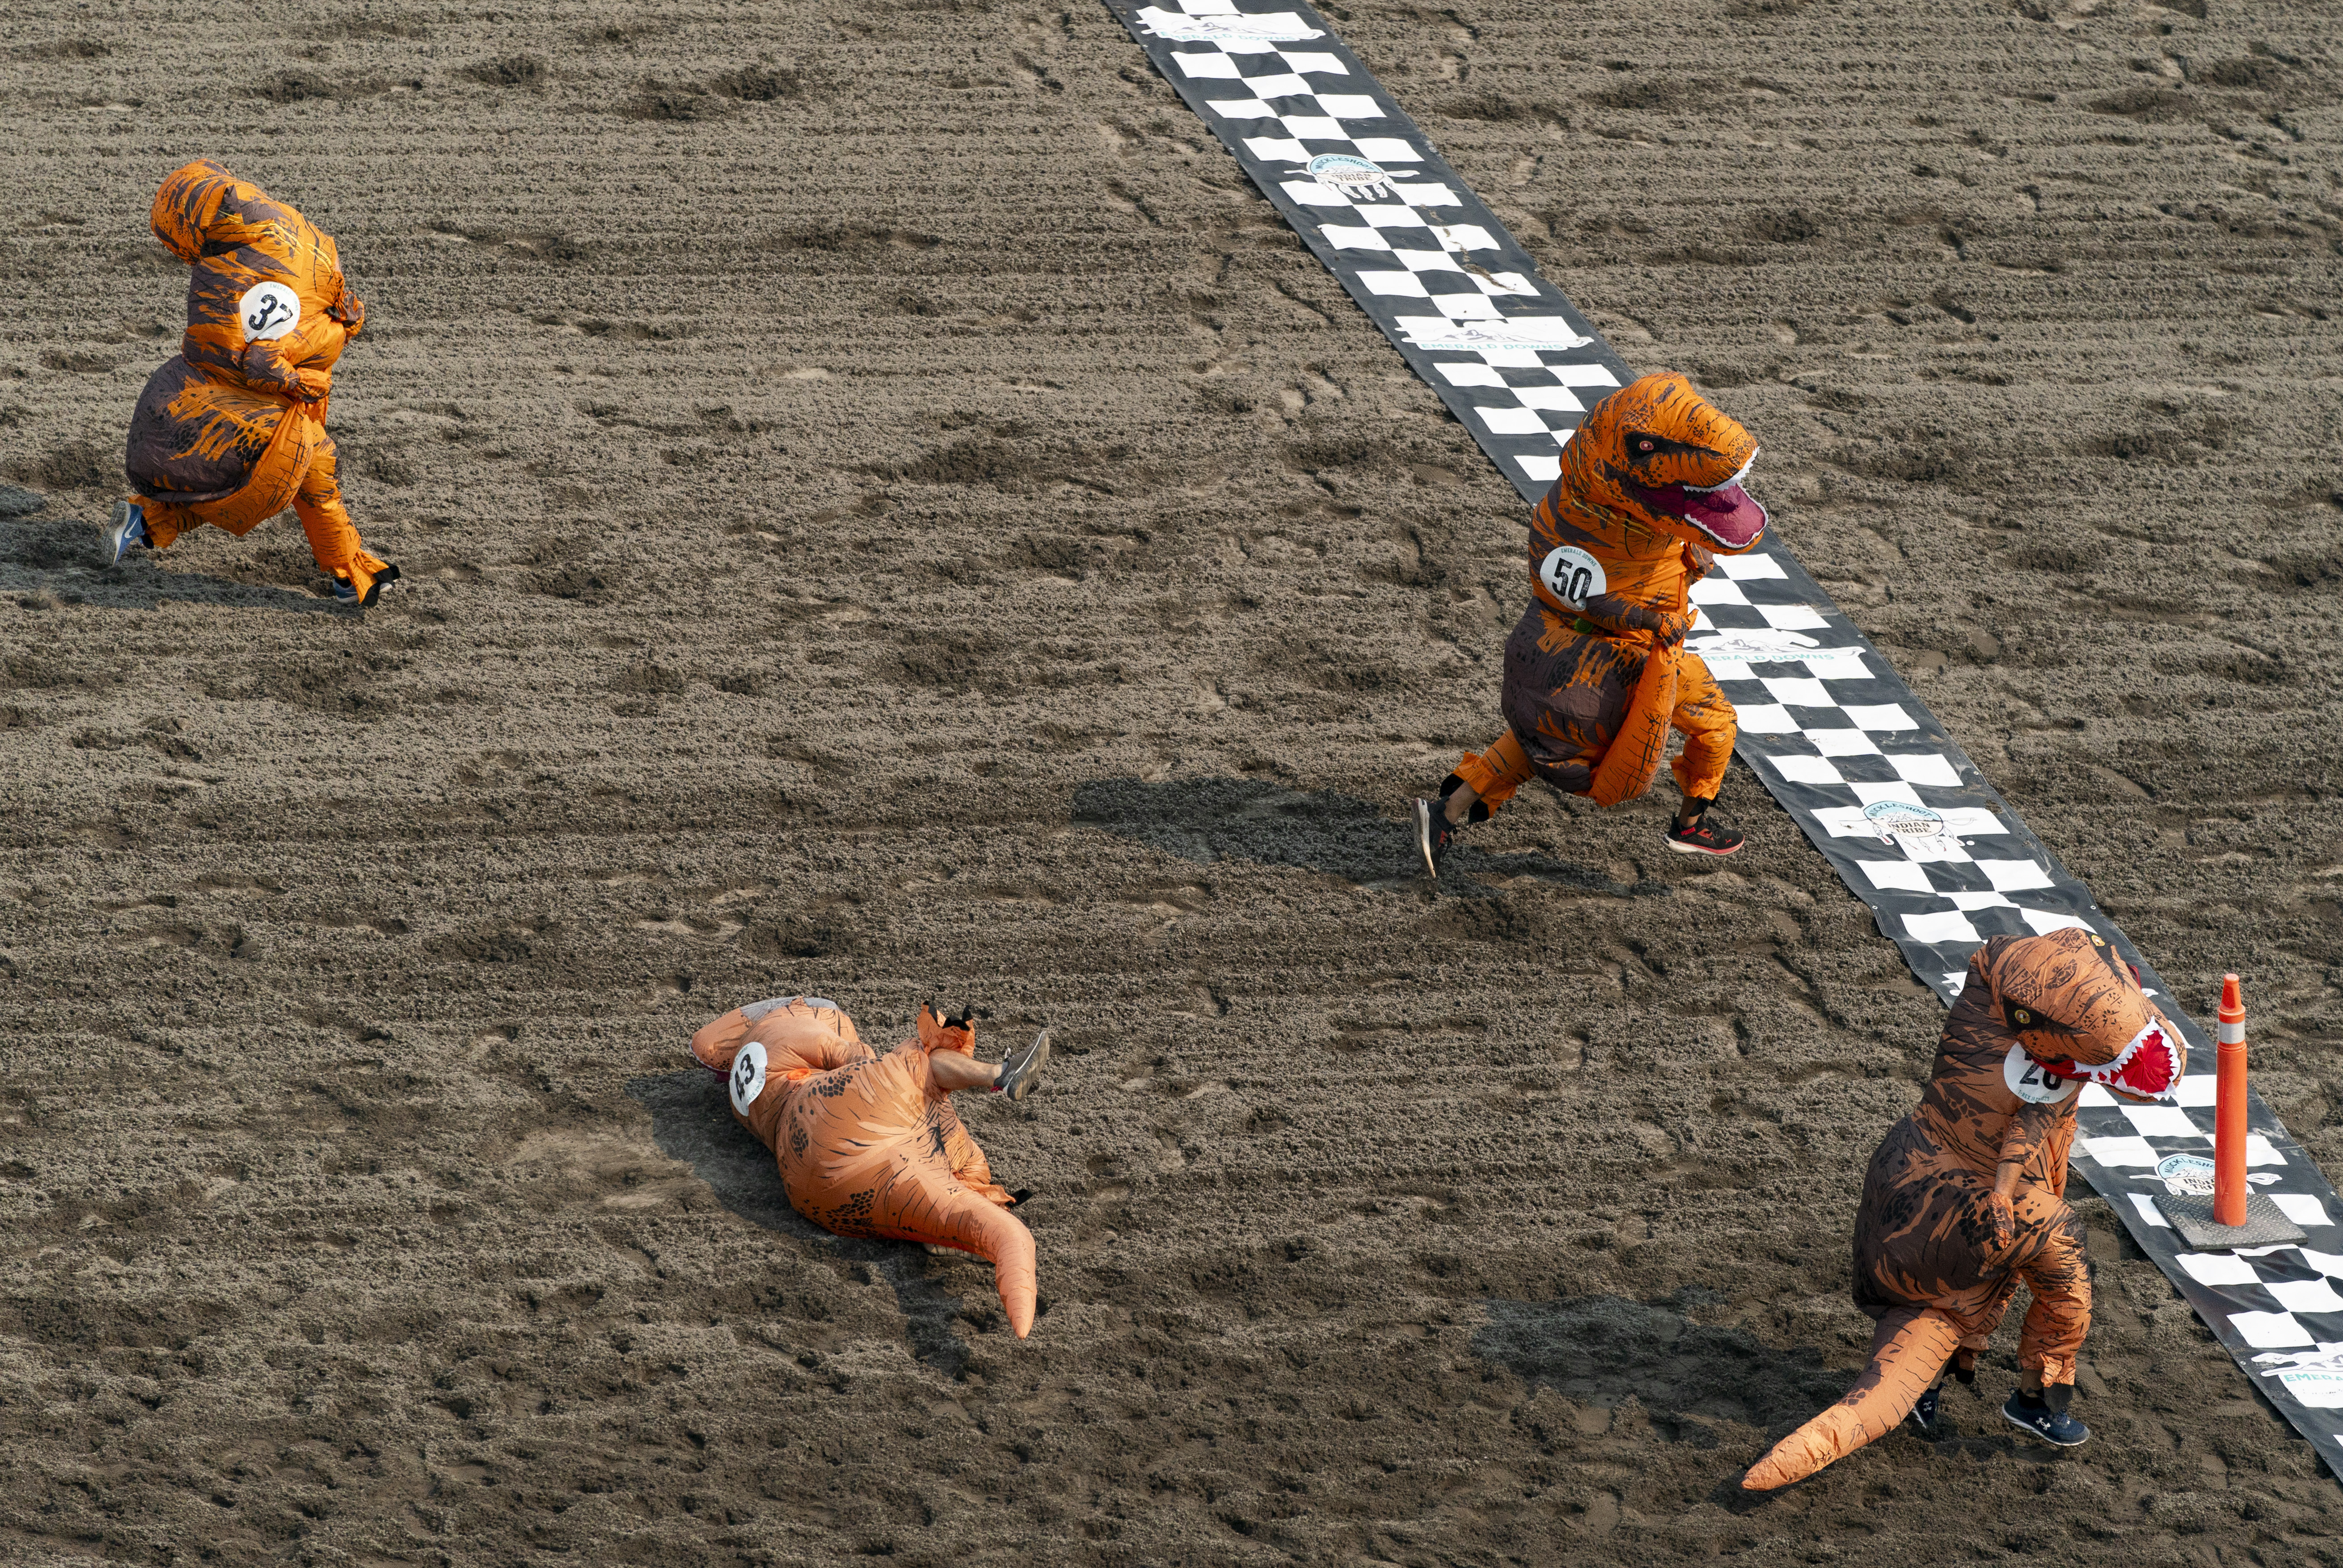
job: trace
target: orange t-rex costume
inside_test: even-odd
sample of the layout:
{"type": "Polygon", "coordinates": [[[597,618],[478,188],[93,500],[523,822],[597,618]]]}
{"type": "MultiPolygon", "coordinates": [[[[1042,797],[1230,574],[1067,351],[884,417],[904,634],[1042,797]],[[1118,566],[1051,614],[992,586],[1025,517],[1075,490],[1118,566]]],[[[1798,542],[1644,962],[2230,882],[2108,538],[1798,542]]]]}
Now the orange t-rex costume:
{"type": "Polygon", "coordinates": [[[1735,716],[1699,657],[1680,646],[1693,625],[1689,587],[1710,568],[1714,553],[1744,554],[1763,540],[1767,514],[1740,486],[1758,450],[1746,430],[1704,400],[1683,375],[1644,375],[1596,404],[1564,449],[1558,478],[1535,508],[1529,548],[1534,598],[1507,642],[1501,704],[1510,732],[1486,751],[1460,761],[1453,775],[1480,796],[1473,820],[1496,810],[1533,776],[1605,806],[1643,794],[1658,770],[1671,727],[1687,737],[1673,769],[1685,797],[1713,800],[1735,745],[1735,716]]]}
{"type": "Polygon", "coordinates": [[[1036,1247],[1030,1230],[1007,1210],[1015,1199],[993,1181],[989,1164],[929,1070],[931,1052],[974,1053],[972,1023],[948,1022],[923,1006],[914,1038],[880,1058],[860,1040],[851,1019],[832,1001],[801,997],[770,1000],[726,1013],[694,1034],[690,1050],[702,1066],[729,1077],[734,1116],[774,1152],[792,1207],[809,1221],[841,1235],[888,1238],[951,1247],[990,1259],[1011,1327],[1021,1339],[1028,1335],[1036,1310],[1036,1247]]]}
{"type": "Polygon", "coordinates": [[[347,288],[334,240],[292,209],[206,158],[188,164],[165,178],[151,210],[150,227],[168,250],[192,266],[183,349],[151,376],[133,415],[125,461],[152,547],[166,549],[186,529],[206,522],[239,536],[290,505],[298,516],[317,560],[351,597],[369,603],[378,583],[397,574],[364,548],[337,490],[335,446],[324,431],[335,363],[364,323],[364,305],[347,288]]]}
{"type": "Polygon", "coordinates": [[[2186,1041],[2142,992],[2137,978],[2100,936],[2067,929],[2037,937],[1993,937],[1972,959],[1966,984],[1945,1025],[1931,1080],[1918,1106],[1890,1131],[1869,1162],[1854,1241],[1855,1304],[1877,1322],[1867,1369],[1845,1399],[1785,1438],[1744,1477],[1744,1488],[1766,1491],[1794,1483],[1896,1428],[1954,1357],[1968,1374],[2023,1281],[2034,1297],[2023,1322],[2019,1362],[2048,1387],[2071,1384],[2090,1318],[2091,1290],[2083,1225],[2062,1199],[2081,1082],[2093,1081],[2127,1099],[2153,1100],[2169,1092],[2186,1070],[2186,1041]]]}

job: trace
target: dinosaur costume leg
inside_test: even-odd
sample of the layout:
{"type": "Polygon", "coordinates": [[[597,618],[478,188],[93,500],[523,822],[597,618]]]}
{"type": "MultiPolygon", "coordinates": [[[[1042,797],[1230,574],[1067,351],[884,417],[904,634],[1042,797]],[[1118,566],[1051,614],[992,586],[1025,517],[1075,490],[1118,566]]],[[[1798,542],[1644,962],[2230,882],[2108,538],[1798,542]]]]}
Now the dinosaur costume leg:
{"type": "Polygon", "coordinates": [[[1680,649],[1676,659],[1674,701],[1668,723],[1685,737],[1685,747],[1671,766],[1683,796],[1694,800],[1714,800],[1721,787],[1737,737],[1737,717],[1732,703],[1725,697],[1703,659],[1696,654],[1680,649]]]}
{"type": "Polygon", "coordinates": [[[1476,821],[1502,808],[1534,774],[1534,769],[1519,739],[1509,731],[1485,751],[1463,758],[1451,775],[1474,792],[1483,809],[1475,813],[1476,821]]]}
{"type": "Polygon", "coordinates": [[[1744,1478],[1745,1490],[1770,1491],[1800,1480],[1894,1430],[1906,1417],[1961,1342],[1961,1330],[1950,1318],[1932,1308],[1901,1308],[1879,1319],[1865,1373],[1843,1399],[1781,1441],[1744,1478]]]}
{"type": "Polygon", "coordinates": [[[1607,746],[1594,768],[1587,792],[1598,806],[1605,808],[1644,794],[1665,753],[1670,718],[1677,707],[1678,652],[1661,646],[1654,637],[1644,653],[1636,683],[1607,746]]]}
{"type": "Polygon", "coordinates": [[[337,481],[337,456],[334,442],[319,429],[317,447],[292,502],[317,564],[332,575],[347,578],[362,598],[387,564],[366,551],[341,498],[337,481]]]}
{"type": "Polygon", "coordinates": [[[2037,1374],[2044,1385],[2071,1385],[2076,1380],[2077,1357],[2091,1323],[2092,1284],[2086,1250],[2086,1227],[2063,1201],[2045,1193],[2027,1193],[2016,1204],[2021,1232],[2031,1230],[2041,1238],[2038,1249],[2016,1268],[2033,1297],[2022,1323],[2018,1363],[2022,1372],[2037,1374]]]}

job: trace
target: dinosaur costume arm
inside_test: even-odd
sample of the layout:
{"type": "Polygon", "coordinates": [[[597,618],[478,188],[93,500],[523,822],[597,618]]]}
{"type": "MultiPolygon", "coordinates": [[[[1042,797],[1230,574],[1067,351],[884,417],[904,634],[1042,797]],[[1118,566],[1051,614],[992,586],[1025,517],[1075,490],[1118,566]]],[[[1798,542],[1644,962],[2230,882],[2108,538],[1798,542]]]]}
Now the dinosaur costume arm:
{"type": "Polygon", "coordinates": [[[1693,620],[1689,614],[1655,608],[1614,595],[1605,594],[1590,597],[1579,612],[1581,618],[1607,633],[1623,636],[1649,633],[1656,636],[1664,648],[1680,644],[1692,629],[1693,620]]]}
{"type": "Polygon", "coordinates": [[[236,366],[245,385],[254,389],[299,402],[314,400],[330,387],[330,377],[321,377],[327,386],[313,390],[307,383],[302,369],[285,354],[277,342],[271,340],[256,340],[246,345],[237,357],[236,366]]]}
{"type": "Polygon", "coordinates": [[[2008,1119],[2002,1141],[1992,1193],[1996,1246],[2004,1251],[2014,1243],[2016,1233],[2013,1202],[2026,1181],[2028,1167],[2036,1168],[2038,1185],[2062,1124],[2073,1117],[2072,1099],[2056,1103],[2025,1103],[2008,1119]]]}

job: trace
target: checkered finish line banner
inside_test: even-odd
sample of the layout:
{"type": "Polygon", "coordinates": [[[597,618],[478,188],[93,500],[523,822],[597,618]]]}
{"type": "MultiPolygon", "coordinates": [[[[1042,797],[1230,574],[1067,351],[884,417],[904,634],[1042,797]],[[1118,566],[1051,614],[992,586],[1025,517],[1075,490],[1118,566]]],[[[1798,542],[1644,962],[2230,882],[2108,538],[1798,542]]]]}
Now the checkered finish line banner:
{"type": "MultiPolygon", "coordinates": [[[[2082,1090],[2076,1163],[2268,1398],[2343,1475],[2343,1215],[2332,1186],[2257,1095],[2250,1105],[2249,1176],[2308,1236],[2302,1245],[2207,1254],[2185,1252],[2152,1198],[2210,1190],[2214,1046],[2129,942],[1985,779],[1939,722],[1778,539],[1758,553],[1726,558],[1692,590],[1697,622],[1690,638],[1739,711],[1737,753],[1865,903],[1920,979],[1947,1003],[1959,992],[1969,954],[1988,937],[2082,927],[2099,931],[2131,962],[2190,1043],[2192,1069],[2171,1104],[2126,1105],[2095,1085],[2082,1090]]],[[[1542,496],[1584,409],[1634,374],[1561,294],[1312,7],[1299,0],[1178,0],[1172,8],[1104,0],[1186,102],[1205,120],[1265,196],[1527,499],[1542,496]]]]}

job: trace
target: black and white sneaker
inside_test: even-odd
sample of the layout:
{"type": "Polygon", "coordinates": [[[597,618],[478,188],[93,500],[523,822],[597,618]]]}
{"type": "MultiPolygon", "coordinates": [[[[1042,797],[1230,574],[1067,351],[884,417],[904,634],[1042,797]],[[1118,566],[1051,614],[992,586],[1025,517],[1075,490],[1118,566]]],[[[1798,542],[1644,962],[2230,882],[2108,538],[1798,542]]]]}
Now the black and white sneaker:
{"type": "Polygon", "coordinates": [[[2054,1409],[2046,1400],[2027,1397],[2022,1391],[2014,1393],[2002,1408],[2002,1414],[2014,1424],[2051,1444],[2068,1448],[2084,1443],[2090,1435],[2087,1426],[2064,1409],[2054,1409]]]}
{"type": "Polygon", "coordinates": [[[1461,837],[1462,826],[1449,820],[1445,815],[1445,801],[1418,799],[1415,802],[1417,847],[1429,874],[1437,879],[1441,862],[1461,837]]]}
{"type": "Polygon", "coordinates": [[[1672,818],[1666,832],[1668,846],[1674,851],[1722,857],[1735,853],[1743,845],[1745,835],[1723,822],[1711,809],[1705,810],[1687,826],[1672,818]]]}
{"type": "Polygon", "coordinates": [[[1949,1434],[1949,1423],[1941,1410],[1941,1389],[1930,1388],[1920,1396],[1908,1418],[1924,1438],[1934,1441],[1949,1434]]]}
{"type": "Polygon", "coordinates": [[[1046,1026],[1029,1047],[1004,1059],[993,1088],[995,1092],[1005,1094],[1012,1101],[1021,1101],[1037,1087],[1051,1053],[1051,1031],[1046,1026]]]}

